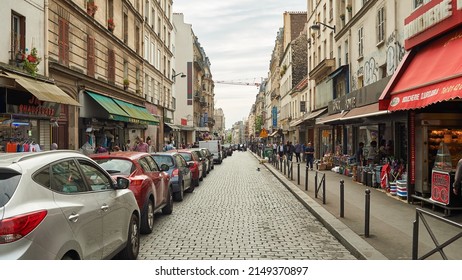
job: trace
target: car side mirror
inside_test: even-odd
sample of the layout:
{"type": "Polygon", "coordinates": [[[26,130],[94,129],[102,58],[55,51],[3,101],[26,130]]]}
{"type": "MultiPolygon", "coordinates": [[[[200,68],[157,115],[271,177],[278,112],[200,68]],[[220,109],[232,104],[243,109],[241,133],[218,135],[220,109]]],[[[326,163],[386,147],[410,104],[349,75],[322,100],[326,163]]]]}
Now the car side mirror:
{"type": "Polygon", "coordinates": [[[188,167],[190,168],[194,166],[194,162],[188,162],[188,167]]]}
{"type": "Polygon", "coordinates": [[[117,189],[126,189],[128,188],[130,184],[130,180],[124,177],[118,177],[116,178],[117,184],[117,189]]]}
{"type": "Polygon", "coordinates": [[[162,171],[168,171],[169,170],[169,166],[166,164],[161,164],[161,167],[160,167],[162,171]]]}

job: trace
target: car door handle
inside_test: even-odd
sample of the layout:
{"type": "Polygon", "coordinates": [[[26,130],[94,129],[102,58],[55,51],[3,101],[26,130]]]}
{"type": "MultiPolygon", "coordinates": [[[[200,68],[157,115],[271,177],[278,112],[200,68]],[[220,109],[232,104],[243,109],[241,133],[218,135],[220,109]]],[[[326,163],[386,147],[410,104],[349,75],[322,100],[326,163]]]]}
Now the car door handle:
{"type": "Polygon", "coordinates": [[[101,206],[101,210],[104,212],[107,212],[109,210],[109,206],[105,204],[106,205],[101,206]]]}
{"type": "Polygon", "coordinates": [[[71,214],[68,218],[69,221],[74,222],[74,223],[78,221],[79,217],[79,214],[78,214],[72,213],[74,214],[71,214]]]}

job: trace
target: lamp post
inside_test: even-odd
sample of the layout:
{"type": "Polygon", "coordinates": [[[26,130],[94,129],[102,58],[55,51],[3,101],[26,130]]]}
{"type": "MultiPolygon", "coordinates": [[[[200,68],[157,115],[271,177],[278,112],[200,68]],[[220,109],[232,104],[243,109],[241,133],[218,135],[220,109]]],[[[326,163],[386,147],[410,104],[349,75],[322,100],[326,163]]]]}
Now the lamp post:
{"type": "Polygon", "coordinates": [[[179,77],[183,78],[187,76],[182,72],[179,73],[175,74],[176,75],[172,75],[172,80],[175,80],[175,76],[176,77],[180,75],[182,75],[179,77]]]}
{"type": "Polygon", "coordinates": [[[328,25],[321,22],[315,22],[314,24],[310,26],[311,29],[316,30],[320,30],[321,25],[333,30],[334,34],[336,30],[335,25],[333,26],[328,25]]]}

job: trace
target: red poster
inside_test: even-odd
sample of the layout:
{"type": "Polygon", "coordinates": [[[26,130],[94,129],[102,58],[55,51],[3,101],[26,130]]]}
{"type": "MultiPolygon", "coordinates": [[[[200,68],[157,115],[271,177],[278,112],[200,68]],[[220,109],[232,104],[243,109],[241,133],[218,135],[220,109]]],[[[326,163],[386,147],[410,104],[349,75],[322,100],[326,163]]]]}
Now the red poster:
{"type": "Polygon", "coordinates": [[[448,205],[449,204],[450,190],[450,177],[449,173],[440,171],[433,170],[432,172],[431,187],[432,191],[431,192],[431,196],[432,200],[448,205]]]}

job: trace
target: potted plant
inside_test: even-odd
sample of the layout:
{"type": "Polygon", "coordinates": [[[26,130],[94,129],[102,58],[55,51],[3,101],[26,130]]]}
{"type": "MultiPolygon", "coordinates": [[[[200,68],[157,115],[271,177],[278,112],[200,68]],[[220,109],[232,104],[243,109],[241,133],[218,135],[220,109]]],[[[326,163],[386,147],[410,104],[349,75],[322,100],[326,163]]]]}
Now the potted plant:
{"type": "Polygon", "coordinates": [[[347,10],[350,14],[352,12],[352,8],[351,4],[348,4],[346,7],[347,10]]]}
{"type": "Polygon", "coordinates": [[[125,78],[123,81],[124,90],[127,90],[129,86],[130,83],[128,78],[125,78]]]}
{"type": "Polygon", "coordinates": [[[115,24],[113,18],[109,18],[111,19],[108,19],[108,30],[112,32],[115,28],[115,24]]]}
{"type": "Polygon", "coordinates": [[[30,73],[31,75],[35,76],[38,70],[38,64],[40,63],[41,59],[38,55],[37,49],[34,47],[28,55],[24,54],[23,54],[22,58],[23,58],[22,62],[21,62],[23,69],[30,73]]]}
{"type": "Polygon", "coordinates": [[[95,14],[98,8],[99,7],[95,4],[94,0],[88,0],[87,3],[87,12],[90,16],[94,17],[95,14]]]}
{"type": "Polygon", "coordinates": [[[340,18],[342,21],[345,20],[345,14],[340,14],[340,18]]]}

